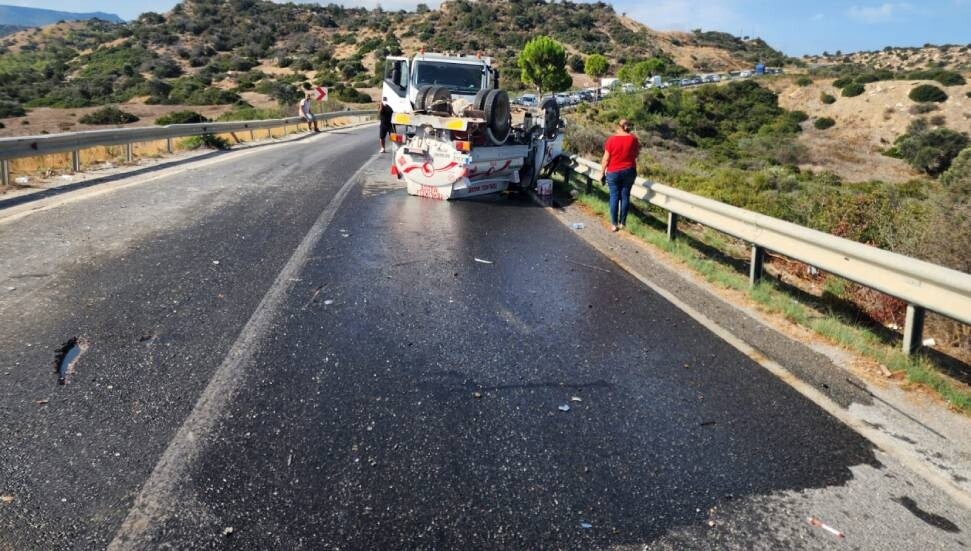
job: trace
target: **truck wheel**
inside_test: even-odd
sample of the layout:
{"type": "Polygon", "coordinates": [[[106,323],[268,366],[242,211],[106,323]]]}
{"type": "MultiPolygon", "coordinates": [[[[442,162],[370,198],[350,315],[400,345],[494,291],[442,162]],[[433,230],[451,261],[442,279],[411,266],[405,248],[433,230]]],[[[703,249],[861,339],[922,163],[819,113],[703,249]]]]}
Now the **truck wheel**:
{"type": "Polygon", "coordinates": [[[445,115],[451,114],[451,94],[447,87],[441,86],[434,86],[427,93],[425,99],[425,106],[428,111],[436,114],[445,115]]]}
{"type": "Polygon", "coordinates": [[[555,98],[551,97],[543,101],[540,107],[544,112],[544,120],[543,124],[544,132],[544,137],[548,139],[552,139],[556,137],[559,131],[560,109],[558,104],[555,98]]]}
{"type": "Polygon", "coordinates": [[[479,111],[485,111],[485,102],[488,95],[492,90],[487,88],[479,91],[476,95],[473,101],[473,108],[479,111]]]}
{"type": "Polygon", "coordinates": [[[426,85],[421,87],[420,87],[416,96],[415,105],[415,111],[422,112],[427,110],[427,105],[428,105],[426,97],[430,91],[435,87],[431,85],[426,85]]]}
{"type": "Polygon", "coordinates": [[[512,127],[511,120],[511,110],[508,95],[505,91],[499,90],[491,90],[486,96],[484,106],[485,117],[488,122],[488,130],[487,135],[494,145],[501,145],[505,143],[509,136],[512,127]]]}

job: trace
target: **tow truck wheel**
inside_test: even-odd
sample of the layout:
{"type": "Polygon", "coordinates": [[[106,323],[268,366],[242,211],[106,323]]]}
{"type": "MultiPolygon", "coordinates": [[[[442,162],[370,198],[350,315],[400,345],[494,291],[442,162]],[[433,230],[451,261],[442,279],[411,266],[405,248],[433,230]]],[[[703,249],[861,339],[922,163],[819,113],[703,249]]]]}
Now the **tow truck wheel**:
{"type": "Polygon", "coordinates": [[[476,95],[473,101],[473,108],[479,111],[485,111],[485,101],[488,95],[492,90],[487,88],[479,91],[476,95]]]}
{"type": "Polygon", "coordinates": [[[501,145],[505,143],[509,136],[511,129],[511,110],[508,95],[504,90],[492,90],[485,96],[484,109],[485,115],[488,122],[488,129],[487,134],[491,142],[495,145],[501,145]]]}
{"type": "Polygon", "coordinates": [[[430,91],[435,87],[431,85],[426,85],[421,87],[420,87],[417,93],[415,103],[415,110],[419,112],[426,111],[427,109],[427,101],[426,97],[430,91]]]}
{"type": "Polygon", "coordinates": [[[442,115],[449,115],[451,112],[451,93],[447,87],[441,86],[434,86],[426,93],[425,102],[426,111],[442,115]]]}

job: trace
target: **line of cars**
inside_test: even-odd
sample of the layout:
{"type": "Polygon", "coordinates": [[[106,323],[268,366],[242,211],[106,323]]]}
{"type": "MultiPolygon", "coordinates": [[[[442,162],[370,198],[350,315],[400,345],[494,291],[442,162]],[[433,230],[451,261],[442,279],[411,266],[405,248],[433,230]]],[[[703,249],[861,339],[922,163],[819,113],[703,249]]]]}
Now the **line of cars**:
{"type": "MultiPolygon", "coordinates": [[[[574,91],[557,93],[552,96],[560,107],[565,107],[587,102],[597,101],[597,92],[595,88],[590,88],[574,91]]],[[[538,107],[548,96],[541,97],[531,93],[527,93],[515,98],[512,103],[526,107],[538,107]]]]}

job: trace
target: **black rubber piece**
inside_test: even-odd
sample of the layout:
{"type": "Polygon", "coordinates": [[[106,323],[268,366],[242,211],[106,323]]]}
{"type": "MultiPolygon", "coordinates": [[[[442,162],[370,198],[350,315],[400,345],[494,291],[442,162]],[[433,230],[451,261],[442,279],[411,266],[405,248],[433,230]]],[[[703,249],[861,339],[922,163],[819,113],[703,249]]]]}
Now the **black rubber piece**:
{"type": "Polygon", "coordinates": [[[512,128],[511,119],[511,109],[508,94],[502,90],[492,90],[486,95],[484,109],[490,132],[487,133],[490,140],[495,145],[501,145],[505,143],[508,138],[512,128]]]}

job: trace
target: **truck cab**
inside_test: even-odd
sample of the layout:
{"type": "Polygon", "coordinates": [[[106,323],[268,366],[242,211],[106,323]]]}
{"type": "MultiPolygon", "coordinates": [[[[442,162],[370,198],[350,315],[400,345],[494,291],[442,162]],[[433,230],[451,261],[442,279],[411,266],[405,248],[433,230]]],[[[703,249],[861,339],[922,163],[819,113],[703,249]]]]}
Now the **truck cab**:
{"type": "Polygon", "coordinates": [[[382,92],[382,96],[391,107],[395,113],[410,113],[414,111],[418,90],[424,86],[430,85],[445,86],[451,93],[452,98],[465,100],[471,103],[481,89],[498,88],[498,72],[492,67],[492,59],[475,56],[469,56],[426,53],[419,53],[411,58],[396,56],[387,57],[382,92]]]}

